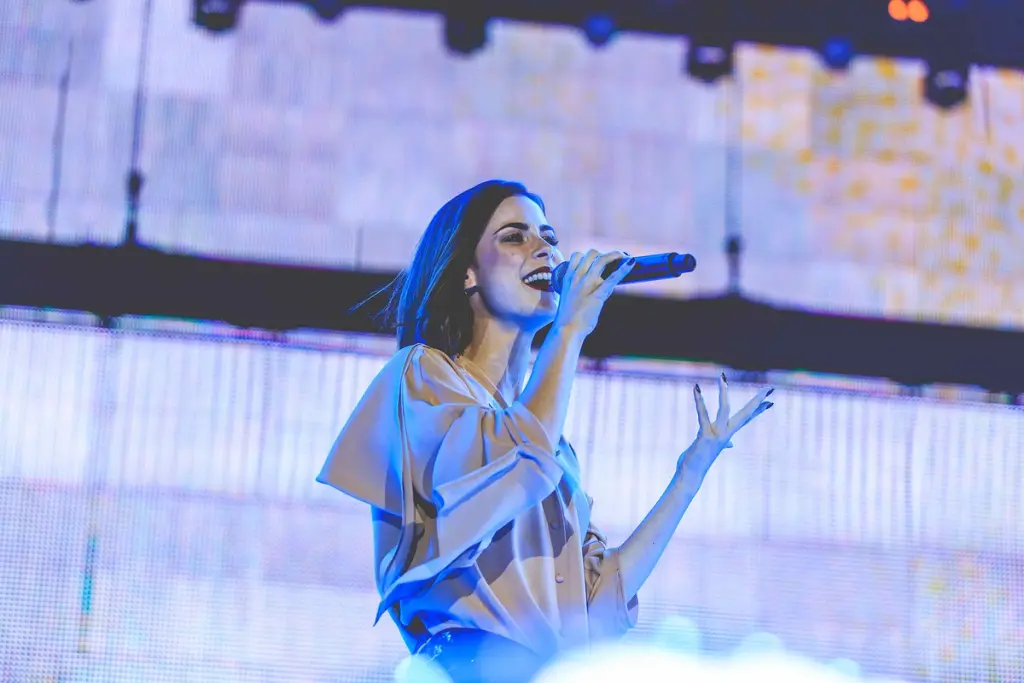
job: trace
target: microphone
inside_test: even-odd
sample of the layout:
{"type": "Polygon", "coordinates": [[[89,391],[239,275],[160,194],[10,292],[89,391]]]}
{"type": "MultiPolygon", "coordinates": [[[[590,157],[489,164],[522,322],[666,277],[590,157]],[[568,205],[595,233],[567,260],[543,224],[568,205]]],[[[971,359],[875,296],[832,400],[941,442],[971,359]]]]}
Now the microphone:
{"type": "MultiPolygon", "coordinates": [[[[692,272],[696,267],[696,259],[692,254],[666,253],[634,257],[636,262],[632,269],[619,284],[675,278],[684,273],[692,272]]],[[[568,261],[564,261],[553,269],[551,280],[551,290],[561,293],[564,278],[568,268],[568,261]]],[[[607,279],[620,265],[625,259],[617,259],[606,266],[601,277],[607,279]]]]}

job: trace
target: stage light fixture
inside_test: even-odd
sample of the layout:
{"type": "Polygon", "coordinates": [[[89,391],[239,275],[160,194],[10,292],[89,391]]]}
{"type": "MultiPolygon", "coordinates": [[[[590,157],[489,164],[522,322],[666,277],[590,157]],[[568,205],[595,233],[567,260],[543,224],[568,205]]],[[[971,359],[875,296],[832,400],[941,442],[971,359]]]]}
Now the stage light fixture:
{"type": "Polygon", "coordinates": [[[472,13],[460,12],[446,15],[444,23],[445,45],[452,53],[468,56],[482,49],[488,43],[488,17],[472,13]]]}
{"type": "Polygon", "coordinates": [[[963,103],[968,97],[969,72],[973,56],[974,46],[970,32],[966,8],[959,11],[951,11],[936,15],[930,30],[931,34],[926,56],[927,70],[922,83],[923,96],[930,103],[942,109],[950,109],[963,103]]]}
{"type": "Polygon", "coordinates": [[[609,43],[616,34],[618,29],[615,20],[611,15],[604,13],[598,13],[587,16],[583,23],[584,34],[591,45],[597,48],[603,47],[609,43]]]}
{"type": "Polygon", "coordinates": [[[847,38],[836,37],[828,40],[822,48],[821,53],[824,62],[829,69],[835,71],[845,71],[849,66],[855,54],[853,44],[851,40],[847,38]]]}
{"type": "Polygon", "coordinates": [[[308,4],[319,19],[328,22],[336,20],[344,11],[346,4],[343,0],[308,0],[308,4]]]}
{"type": "Polygon", "coordinates": [[[193,0],[193,22],[198,26],[214,33],[221,33],[232,29],[236,26],[241,8],[242,0],[193,0]]]}
{"type": "Polygon", "coordinates": [[[733,44],[716,44],[699,42],[690,44],[686,58],[686,70],[689,75],[705,83],[710,84],[725,76],[732,75],[734,64],[733,44]]]}
{"type": "Polygon", "coordinates": [[[940,65],[933,63],[929,63],[928,72],[924,79],[924,96],[928,101],[942,109],[950,109],[964,102],[967,96],[968,76],[969,69],[967,65],[940,65]]]}
{"type": "Polygon", "coordinates": [[[711,84],[724,76],[732,75],[734,67],[734,47],[735,39],[731,32],[730,19],[732,8],[732,0],[703,0],[696,5],[694,10],[693,29],[689,36],[689,45],[686,56],[686,70],[689,75],[705,83],[711,84]]]}

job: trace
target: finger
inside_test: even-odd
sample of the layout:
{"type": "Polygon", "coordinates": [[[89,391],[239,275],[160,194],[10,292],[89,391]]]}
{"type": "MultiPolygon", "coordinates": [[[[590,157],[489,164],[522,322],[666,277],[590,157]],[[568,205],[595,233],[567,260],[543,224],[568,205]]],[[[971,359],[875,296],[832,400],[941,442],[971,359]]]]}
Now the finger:
{"type": "Polygon", "coordinates": [[[589,265],[587,275],[589,277],[599,278],[603,280],[603,274],[607,266],[620,259],[624,260],[630,258],[624,252],[618,251],[613,251],[601,255],[589,265]]]}
{"type": "Polygon", "coordinates": [[[568,270],[565,276],[565,280],[573,282],[578,282],[586,271],[585,261],[590,253],[574,252],[571,256],[569,262],[568,270]]]}
{"type": "Polygon", "coordinates": [[[567,277],[570,277],[576,273],[585,255],[580,252],[573,252],[570,256],[567,271],[567,277]]]}
{"type": "Polygon", "coordinates": [[[699,384],[695,384],[694,391],[694,397],[700,431],[706,433],[710,431],[711,427],[707,411],[699,384]]]}
{"type": "Polygon", "coordinates": [[[770,387],[760,391],[745,404],[737,413],[736,418],[740,420],[740,424],[751,419],[755,411],[766,399],[769,396],[774,392],[774,388],[770,387]]]}
{"type": "Polygon", "coordinates": [[[616,269],[604,280],[599,289],[602,296],[609,296],[616,286],[625,278],[635,265],[635,259],[628,257],[622,261],[616,269]]]}
{"type": "Polygon", "coordinates": [[[749,402],[731,419],[727,430],[729,434],[733,434],[741,428],[750,422],[759,415],[772,407],[775,403],[761,400],[772,393],[775,389],[767,389],[760,392],[749,402]]]}
{"type": "Polygon", "coordinates": [[[771,402],[762,402],[756,406],[751,415],[742,422],[734,421],[734,423],[729,426],[730,434],[735,434],[740,429],[754,420],[758,416],[772,407],[775,404],[771,402]]]}
{"type": "Polygon", "coordinates": [[[582,260],[579,269],[581,276],[587,276],[592,268],[594,263],[600,258],[601,254],[596,250],[592,249],[587,251],[582,260]]]}
{"type": "Polygon", "coordinates": [[[727,380],[724,372],[720,374],[718,381],[719,393],[719,406],[715,424],[724,428],[727,424],[731,416],[730,409],[727,380]]]}
{"type": "Polygon", "coordinates": [[[771,408],[775,403],[766,401],[759,404],[752,414],[748,421],[751,421],[759,415],[771,408]]]}

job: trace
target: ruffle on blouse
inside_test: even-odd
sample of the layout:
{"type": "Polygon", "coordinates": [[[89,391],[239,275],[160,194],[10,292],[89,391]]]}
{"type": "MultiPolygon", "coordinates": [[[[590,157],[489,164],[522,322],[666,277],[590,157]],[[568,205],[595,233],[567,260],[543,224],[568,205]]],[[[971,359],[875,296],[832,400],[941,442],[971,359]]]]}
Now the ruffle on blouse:
{"type": "MultiPolygon", "coordinates": [[[[563,476],[575,477],[556,456],[557,446],[538,419],[519,402],[506,409],[492,407],[458,372],[453,362],[442,351],[416,344],[398,352],[372,382],[335,443],[317,480],[402,519],[398,542],[378,568],[378,584],[382,598],[376,619],[404,597],[417,594],[454,569],[470,565],[502,526],[552,493],[563,476]]],[[[594,552],[590,565],[598,568],[605,551],[594,552]]]]}

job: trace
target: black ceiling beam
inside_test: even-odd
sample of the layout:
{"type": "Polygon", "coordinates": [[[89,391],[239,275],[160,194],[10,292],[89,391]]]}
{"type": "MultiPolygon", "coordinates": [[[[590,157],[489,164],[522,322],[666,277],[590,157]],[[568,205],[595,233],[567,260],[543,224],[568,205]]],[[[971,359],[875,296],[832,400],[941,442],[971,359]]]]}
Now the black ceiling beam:
{"type": "MultiPolygon", "coordinates": [[[[1024,332],[1007,331],[819,314],[770,306],[736,297],[684,300],[617,295],[608,302],[600,324],[587,341],[583,352],[590,357],[641,357],[716,363],[748,371],[797,370],[890,379],[908,385],[943,383],[977,386],[997,393],[1024,394],[1024,332]]],[[[219,321],[238,326],[271,330],[316,329],[364,333],[377,331],[366,310],[350,315],[350,308],[390,281],[395,273],[366,273],[204,259],[134,247],[70,246],[0,240],[0,305],[85,311],[109,320],[128,315],[219,321]]]]}
{"type": "MultiPolygon", "coordinates": [[[[600,12],[612,16],[622,31],[686,37],[700,31],[699,10],[702,2],[729,3],[729,29],[737,41],[817,49],[827,40],[836,36],[852,39],[856,54],[926,59],[949,45],[942,25],[954,25],[965,44],[969,61],[974,64],[1024,70],[1024,2],[1009,0],[925,0],[932,17],[922,24],[894,21],[887,13],[888,0],[476,0],[474,10],[495,18],[537,24],[579,27],[588,15],[600,12]]],[[[462,0],[397,0],[348,3],[349,8],[392,9],[440,14],[457,11],[462,0]]],[[[251,2],[310,4],[313,0],[247,0],[251,2]]]]}

